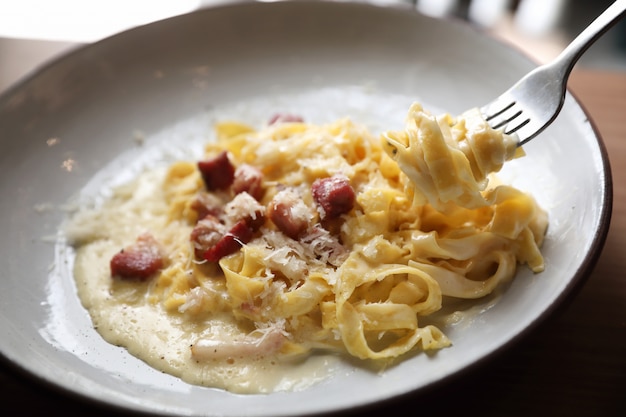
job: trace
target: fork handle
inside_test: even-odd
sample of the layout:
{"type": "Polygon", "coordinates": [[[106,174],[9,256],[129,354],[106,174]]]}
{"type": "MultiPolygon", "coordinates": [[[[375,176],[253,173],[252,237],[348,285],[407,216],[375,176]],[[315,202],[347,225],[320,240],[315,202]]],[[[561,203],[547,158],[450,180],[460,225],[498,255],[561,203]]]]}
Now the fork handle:
{"type": "Polygon", "coordinates": [[[564,72],[562,78],[567,78],[573,67],[581,56],[595,41],[623,17],[626,12],[626,0],[617,0],[601,14],[578,35],[559,55],[554,62],[559,62],[564,72]]]}

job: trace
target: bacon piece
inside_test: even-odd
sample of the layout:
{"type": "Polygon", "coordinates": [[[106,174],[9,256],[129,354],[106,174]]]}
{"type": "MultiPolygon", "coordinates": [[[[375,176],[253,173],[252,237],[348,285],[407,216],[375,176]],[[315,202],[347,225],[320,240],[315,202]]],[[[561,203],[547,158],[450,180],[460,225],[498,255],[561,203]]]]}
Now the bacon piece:
{"type": "Polygon", "coordinates": [[[235,224],[241,220],[244,220],[253,231],[258,230],[265,222],[265,207],[246,192],[241,193],[236,195],[226,206],[224,211],[228,222],[231,224],[235,224]]]}
{"type": "Polygon", "coordinates": [[[204,219],[207,215],[211,215],[215,217],[220,217],[223,213],[223,208],[224,202],[218,197],[214,194],[200,191],[197,195],[195,199],[191,204],[191,208],[197,212],[197,219],[199,220],[204,219]]]}
{"type": "Polygon", "coordinates": [[[291,238],[297,240],[299,236],[307,230],[311,218],[313,217],[309,211],[307,206],[301,201],[298,194],[288,189],[278,192],[267,206],[267,215],[280,231],[291,238]]]}
{"type": "Polygon", "coordinates": [[[236,170],[234,176],[234,180],[232,185],[232,189],[235,194],[246,192],[257,200],[261,199],[264,192],[262,183],[263,175],[261,171],[257,168],[247,164],[241,164],[236,170]]]}
{"type": "Polygon", "coordinates": [[[111,276],[125,279],[134,279],[145,280],[162,268],[164,264],[163,256],[159,244],[151,234],[146,233],[139,236],[134,243],[114,255],[110,261],[111,276]]]}
{"type": "Polygon", "coordinates": [[[197,222],[190,235],[190,240],[192,243],[195,250],[195,256],[198,258],[202,258],[205,252],[215,245],[224,235],[227,231],[226,226],[221,223],[218,218],[210,214],[209,214],[197,222]]]}
{"type": "Polygon", "coordinates": [[[211,262],[217,262],[223,257],[231,254],[235,252],[244,244],[250,241],[253,235],[253,231],[244,219],[237,223],[224,235],[217,241],[217,243],[204,252],[203,258],[211,262]]]}
{"type": "Polygon", "coordinates": [[[234,179],[235,167],[231,162],[226,151],[224,151],[212,158],[198,162],[198,168],[208,191],[221,190],[225,190],[232,184],[234,179]]]}
{"type": "Polygon", "coordinates": [[[190,239],[193,244],[196,257],[214,262],[229,254],[233,253],[240,248],[242,244],[251,240],[253,233],[261,227],[265,221],[264,207],[245,192],[236,196],[225,208],[223,219],[226,224],[235,224],[230,229],[217,217],[210,214],[199,221],[191,232],[190,239]]]}
{"type": "Polygon", "coordinates": [[[282,123],[295,122],[299,123],[303,122],[303,118],[301,116],[285,113],[276,113],[269,119],[268,124],[271,125],[277,123],[282,123]]]}
{"type": "Polygon", "coordinates": [[[355,193],[347,177],[340,175],[333,175],[335,176],[318,179],[312,184],[312,192],[313,198],[320,208],[320,216],[323,220],[336,218],[350,211],[354,207],[355,199],[355,193]]]}

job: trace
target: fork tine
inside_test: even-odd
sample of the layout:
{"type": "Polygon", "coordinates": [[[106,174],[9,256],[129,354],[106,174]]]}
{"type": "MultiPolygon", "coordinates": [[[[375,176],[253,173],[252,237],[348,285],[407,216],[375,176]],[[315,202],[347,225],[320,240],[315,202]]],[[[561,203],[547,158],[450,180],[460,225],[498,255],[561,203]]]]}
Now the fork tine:
{"type": "Polygon", "coordinates": [[[553,61],[537,67],[521,78],[506,91],[492,102],[478,109],[491,128],[503,130],[505,134],[514,134],[518,136],[520,146],[535,137],[554,121],[563,106],[567,91],[567,80],[574,65],[587,48],[620,19],[626,14],[626,0],[616,0],[569,44],[553,61]]]}
{"type": "Polygon", "coordinates": [[[519,117],[523,112],[523,108],[519,106],[517,100],[516,100],[508,94],[504,94],[492,103],[482,108],[481,113],[491,128],[496,129],[506,128],[509,124],[519,117]]]}
{"type": "Polygon", "coordinates": [[[530,123],[530,119],[528,118],[527,118],[524,120],[516,126],[512,128],[509,129],[507,125],[505,128],[505,134],[510,135],[518,131],[529,123],[530,123]]]}
{"type": "Polygon", "coordinates": [[[494,102],[488,105],[481,108],[481,112],[484,116],[486,121],[488,122],[495,118],[499,116],[503,113],[508,110],[516,104],[515,101],[504,97],[501,97],[494,102]]]}
{"type": "Polygon", "coordinates": [[[501,129],[506,135],[511,135],[519,131],[531,121],[529,117],[525,115],[523,107],[512,97],[508,94],[504,94],[492,103],[481,108],[481,113],[492,129],[501,129]]]}
{"type": "Polygon", "coordinates": [[[522,114],[522,110],[516,110],[511,116],[507,115],[499,119],[492,123],[491,124],[492,128],[496,130],[505,127],[519,116],[522,114]]]}

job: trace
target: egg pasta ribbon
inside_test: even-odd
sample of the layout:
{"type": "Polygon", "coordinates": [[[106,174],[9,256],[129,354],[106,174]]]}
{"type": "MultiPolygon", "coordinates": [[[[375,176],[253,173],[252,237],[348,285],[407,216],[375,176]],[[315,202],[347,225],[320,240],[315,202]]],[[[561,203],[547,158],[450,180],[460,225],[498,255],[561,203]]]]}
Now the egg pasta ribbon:
{"type": "MultiPolygon", "coordinates": [[[[198,363],[206,358],[223,358],[216,352],[226,346],[247,353],[264,348],[268,355],[305,355],[317,349],[343,353],[362,359],[381,360],[395,358],[415,350],[437,350],[451,345],[452,341],[427,318],[439,312],[446,297],[473,299],[488,295],[501,284],[513,279],[520,265],[525,264],[535,273],[545,268],[541,248],[548,223],[547,215],[532,196],[506,184],[499,184],[494,174],[509,160],[524,155],[514,138],[490,128],[475,109],[456,117],[445,114],[435,117],[416,103],[410,107],[403,130],[390,130],[377,136],[347,118],[321,125],[296,121],[274,123],[257,129],[242,123],[226,121],[216,124],[216,140],[205,145],[206,169],[220,163],[219,175],[234,174],[233,184],[210,186],[197,161],[180,161],[169,166],[157,191],[150,194],[157,204],[126,211],[132,231],[148,226],[165,259],[152,281],[137,283],[138,288],[146,288],[145,302],[163,309],[168,319],[177,326],[195,329],[203,323],[207,328],[194,333],[191,354],[198,363]],[[231,332],[223,345],[208,338],[219,334],[217,323],[223,323],[223,332],[231,332]]],[[[96,240],[107,241],[106,230],[99,229],[96,240]]],[[[139,199],[126,189],[125,199],[139,199]]]]}
{"type": "MultiPolygon", "coordinates": [[[[279,123],[259,130],[231,121],[216,125],[218,141],[207,145],[207,154],[225,150],[236,164],[252,164],[263,173],[265,194],[260,203],[266,205],[282,190],[289,188],[309,208],[310,228],[322,220],[310,190],[315,180],[339,174],[346,177],[356,193],[354,208],[334,222],[326,236],[340,246],[344,254],[334,257],[312,248],[316,238],[288,238],[270,222],[266,222],[254,239],[218,263],[224,277],[227,307],[237,319],[261,325],[281,322],[291,341],[303,351],[319,348],[344,351],[362,359],[394,358],[414,349],[439,349],[451,343],[441,330],[431,325],[421,327],[419,318],[436,313],[441,307],[442,297],[477,298],[491,293],[498,285],[513,278],[518,264],[525,263],[536,273],[544,267],[540,251],[548,217],[531,196],[505,184],[489,187],[490,176],[508,160],[523,155],[514,138],[491,129],[475,110],[454,118],[449,115],[433,116],[416,103],[409,109],[405,130],[384,132],[379,139],[346,118],[326,125],[314,125],[301,122],[279,123]]],[[[192,196],[203,189],[198,172],[184,163],[173,164],[164,183],[170,203],[170,217],[194,222],[192,196]]],[[[205,268],[194,268],[194,274],[202,274],[205,268]]]]}

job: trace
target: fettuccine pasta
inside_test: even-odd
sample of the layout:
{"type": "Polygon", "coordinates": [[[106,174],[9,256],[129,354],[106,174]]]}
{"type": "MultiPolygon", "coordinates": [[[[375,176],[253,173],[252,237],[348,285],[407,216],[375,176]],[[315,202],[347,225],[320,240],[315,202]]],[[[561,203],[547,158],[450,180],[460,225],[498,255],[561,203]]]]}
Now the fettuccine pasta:
{"type": "MultiPolygon", "coordinates": [[[[379,138],[346,118],[326,125],[315,125],[287,116],[259,129],[237,122],[221,122],[216,125],[217,141],[207,144],[203,160],[174,162],[163,174],[150,173],[150,192],[137,193],[138,182],[117,192],[111,203],[97,211],[99,222],[117,220],[121,226],[89,236],[74,234],[78,251],[76,276],[85,283],[93,273],[86,260],[104,262],[110,295],[123,305],[146,305],[166,318],[173,328],[184,328],[177,337],[185,341],[177,355],[188,358],[170,362],[166,370],[195,383],[236,389],[220,380],[197,377],[218,362],[233,364],[233,357],[259,360],[302,357],[318,351],[340,352],[362,359],[382,360],[396,358],[415,350],[438,350],[452,343],[437,326],[423,324],[424,319],[440,310],[445,296],[468,299],[483,297],[513,277],[520,263],[539,273],[544,266],[540,249],[547,226],[547,215],[529,194],[500,183],[492,176],[508,160],[523,155],[514,139],[490,128],[477,112],[469,112],[454,119],[451,115],[433,116],[416,103],[410,107],[404,130],[386,132],[379,138]],[[133,289],[132,302],[121,299],[125,296],[133,289]]],[[[93,316],[106,321],[105,303],[90,299],[85,288],[81,297],[93,316]]],[[[159,355],[148,342],[134,353],[158,367],[149,355],[159,355]]],[[[128,346],[133,335],[119,333],[114,342],[128,346]]]]}

